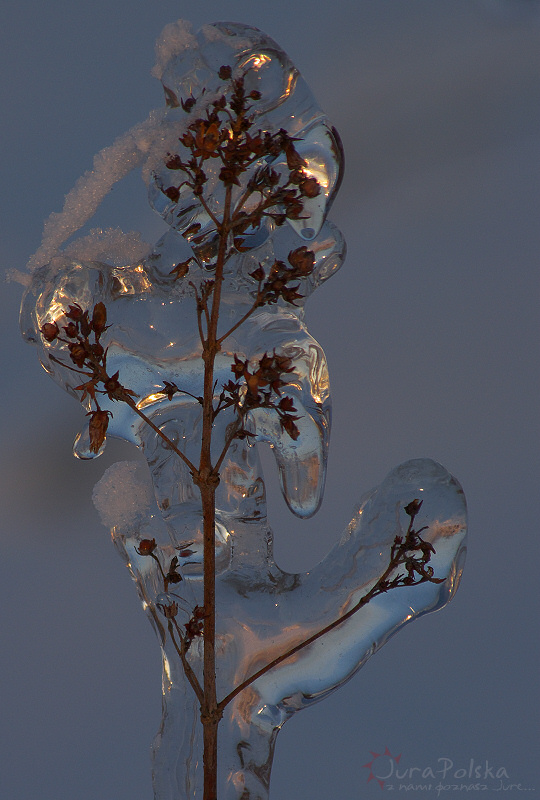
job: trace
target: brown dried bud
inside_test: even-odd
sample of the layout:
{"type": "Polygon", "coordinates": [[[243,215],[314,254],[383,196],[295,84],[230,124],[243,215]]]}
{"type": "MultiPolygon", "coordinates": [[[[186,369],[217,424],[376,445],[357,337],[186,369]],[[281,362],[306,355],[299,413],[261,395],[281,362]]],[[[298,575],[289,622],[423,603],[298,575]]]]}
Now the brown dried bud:
{"type": "Polygon", "coordinates": [[[89,429],[90,443],[90,450],[97,455],[105,439],[108,423],[109,411],[98,410],[90,413],[89,429]]]}
{"type": "Polygon", "coordinates": [[[317,197],[320,193],[321,189],[320,185],[316,179],[312,177],[304,179],[300,183],[300,189],[303,195],[308,198],[313,198],[317,197]]]}
{"type": "Polygon", "coordinates": [[[147,556],[152,554],[156,548],[156,542],[155,538],[151,539],[142,539],[139,546],[136,550],[138,554],[143,556],[147,556]]]}
{"type": "Polygon", "coordinates": [[[78,343],[70,343],[68,346],[70,353],[70,357],[73,362],[79,367],[83,367],[87,354],[85,348],[82,344],[78,343]]]}
{"type": "Polygon", "coordinates": [[[240,182],[238,179],[238,175],[240,171],[240,168],[236,166],[225,166],[221,168],[219,176],[220,181],[224,183],[225,186],[237,185],[240,186],[240,182]]]}
{"type": "Polygon", "coordinates": [[[114,375],[108,378],[104,383],[104,388],[108,395],[111,399],[115,399],[113,396],[115,392],[122,388],[120,382],[118,381],[119,371],[117,371],[114,375]]]}
{"type": "Polygon", "coordinates": [[[232,74],[232,69],[229,65],[224,65],[220,67],[218,74],[220,79],[223,80],[228,80],[231,78],[232,74]]]}
{"type": "Polygon", "coordinates": [[[286,431],[289,436],[295,441],[297,440],[300,434],[299,430],[295,424],[295,420],[300,418],[287,415],[280,418],[280,425],[282,429],[286,431]]]}
{"type": "Polygon", "coordinates": [[[159,391],[158,394],[162,394],[167,396],[170,402],[174,396],[179,390],[175,383],[169,382],[165,380],[164,383],[164,389],[159,391]]]}
{"type": "Polygon", "coordinates": [[[303,206],[302,202],[298,201],[290,200],[286,206],[286,217],[289,219],[296,220],[300,218],[303,211],[303,206]]]}
{"type": "Polygon", "coordinates": [[[191,258],[187,260],[178,264],[170,271],[169,275],[174,275],[174,279],[176,280],[184,278],[187,274],[189,270],[189,265],[191,260],[191,258]]]}
{"type": "Polygon", "coordinates": [[[195,138],[191,132],[186,132],[181,138],[180,136],[180,140],[184,146],[188,149],[189,149],[194,146],[195,142],[195,138]]]}
{"type": "Polygon", "coordinates": [[[171,560],[168,573],[165,579],[167,583],[178,583],[183,580],[182,576],[177,572],[178,566],[178,557],[174,556],[171,560]]]}
{"type": "Polygon", "coordinates": [[[277,369],[281,372],[288,372],[286,373],[294,372],[294,368],[292,364],[292,359],[286,356],[277,354],[277,356],[274,352],[274,359],[277,369]]]}
{"type": "Polygon", "coordinates": [[[295,274],[303,276],[307,276],[312,273],[315,263],[315,257],[314,252],[310,250],[305,246],[302,246],[288,253],[288,261],[295,269],[295,274]]]}
{"type": "Polygon", "coordinates": [[[78,328],[77,324],[71,321],[67,326],[63,326],[67,336],[70,338],[76,338],[78,334],[78,328]]]}
{"type": "Polygon", "coordinates": [[[415,499],[408,504],[408,505],[404,507],[406,514],[414,518],[418,513],[422,504],[424,502],[418,499],[415,499]]]}
{"type": "Polygon", "coordinates": [[[177,154],[174,155],[168,154],[168,158],[165,162],[166,167],[171,170],[178,170],[183,168],[183,164],[181,159],[179,155],[177,154]]]}
{"type": "Polygon", "coordinates": [[[191,97],[186,100],[185,101],[181,99],[180,104],[182,108],[186,113],[190,113],[193,108],[194,104],[195,106],[196,100],[192,97],[191,97]]]}
{"type": "Polygon", "coordinates": [[[89,320],[88,315],[88,310],[85,310],[83,313],[79,323],[81,334],[86,337],[88,337],[92,331],[92,324],[89,320]]]}
{"type": "Polygon", "coordinates": [[[304,172],[302,169],[290,171],[289,179],[289,183],[295,185],[299,185],[306,177],[304,172]]]}
{"type": "Polygon", "coordinates": [[[202,636],[203,630],[203,625],[202,621],[194,620],[196,619],[192,618],[186,623],[183,624],[186,629],[186,637],[190,642],[193,638],[202,636]]]}
{"type": "Polygon", "coordinates": [[[40,330],[44,338],[48,342],[53,342],[57,337],[59,333],[59,329],[57,323],[45,323],[40,330]]]}
{"type": "Polygon", "coordinates": [[[99,360],[103,357],[105,351],[104,350],[103,346],[98,342],[96,343],[91,345],[90,348],[95,357],[99,360]]]}
{"type": "Polygon", "coordinates": [[[172,186],[162,190],[162,192],[173,202],[177,203],[179,199],[180,195],[180,188],[172,186]]]}
{"type": "Polygon", "coordinates": [[[158,606],[161,611],[166,619],[172,619],[177,616],[178,612],[178,604],[174,601],[168,605],[158,604],[158,606]]]}
{"type": "Polygon", "coordinates": [[[242,361],[238,358],[236,354],[234,354],[234,360],[235,358],[234,364],[231,365],[231,370],[237,378],[242,377],[247,370],[248,362],[246,361],[242,361]]]}
{"type": "Polygon", "coordinates": [[[75,304],[73,305],[69,305],[68,311],[64,312],[67,317],[75,321],[79,321],[83,316],[83,310],[79,304],[75,304]]]}
{"type": "Polygon", "coordinates": [[[279,402],[278,407],[281,411],[289,413],[289,412],[293,412],[297,410],[294,405],[294,402],[292,398],[288,396],[284,396],[279,402]]]}
{"type": "Polygon", "coordinates": [[[289,170],[296,170],[305,166],[306,162],[299,154],[294,147],[291,140],[289,140],[284,147],[287,163],[289,170]]]}
{"type": "Polygon", "coordinates": [[[265,279],[265,274],[264,270],[260,264],[259,267],[251,273],[249,273],[252,278],[257,281],[260,282],[265,279]]]}
{"type": "Polygon", "coordinates": [[[98,338],[103,333],[106,328],[107,314],[106,308],[103,302],[98,302],[94,307],[92,321],[92,328],[98,338]]]}

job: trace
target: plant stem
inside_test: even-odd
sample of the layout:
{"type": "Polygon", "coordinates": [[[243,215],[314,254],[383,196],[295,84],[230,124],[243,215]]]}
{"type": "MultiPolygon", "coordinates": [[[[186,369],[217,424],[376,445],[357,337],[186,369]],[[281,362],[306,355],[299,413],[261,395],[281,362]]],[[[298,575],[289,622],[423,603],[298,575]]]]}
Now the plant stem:
{"type": "Polygon", "coordinates": [[[217,742],[218,726],[221,714],[217,707],[215,642],[216,636],[215,567],[215,494],[219,479],[217,472],[213,467],[211,457],[211,446],[214,415],[214,368],[216,355],[219,350],[217,334],[223,277],[226,258],[232,190],[227,187],[222,221],[219,226],[220,238],[212,297],[212,304],[206,339],[203,344],[204,377],[201,455],[199,469],[193,479],[200,489],[203,517],[204,591],[203,670],[203,701],[201,709],[201,720],[203,727],[204,800],[217,800],[217,742]]]}

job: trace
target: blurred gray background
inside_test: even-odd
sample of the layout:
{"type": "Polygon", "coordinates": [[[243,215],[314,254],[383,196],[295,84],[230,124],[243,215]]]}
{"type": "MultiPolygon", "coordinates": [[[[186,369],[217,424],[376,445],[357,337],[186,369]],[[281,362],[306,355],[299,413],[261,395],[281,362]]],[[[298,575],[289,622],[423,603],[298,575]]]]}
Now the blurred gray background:
{"type": "MultiPolygon", "coordinates": [[[[287,514],[271,469],[267,482],[278,564],[291,571],[307,569],[325,555],[349,520],[353,503],[399,462],[425,455],[442,462],[464,485],[470,508],[470,550],[461,588],[451,606],[408,627],[383,648],[345,688],[288,723],[278,738],[272,782],[274,800],[382,797],[376,781],[367,782],[370,751],[402,754],[400,767],[438,768],[441,757],[453,760],[456,769],[479,765],[505,769],[511,783],[540,792],[538,761],[538,274],[540,175],[539,9],[534,0],[331,0],[188,2],[168,0],[93,0],[87,3],[2,0],[0,34],[2,266],[22,268],[40,243],[42,223],[91,163],[94,154],[162,103],[161,86],[150,76],[155,38],[166,23],[185,16],[196,25],[229,18],[263,28],[288,52],[341,133],[346,153],[346,179],[331,214],[349,242],[346,266],[308,303],[308,327],[326,349],[333,385],[334,425],[325,503],[316,518],[302,523],[287,514]]],[[[160,655],[127,573],[91,505],[92,488],[109,464],[132,456],[129,448],[111,440],[103,457],[91,463],[74,461],[70,444],[82,421],[82,411],[45,376],[34,351],[20,340],[16,323],[22,287],[4,283],[1,298],[1,434],[0,799],[7,800],[150,800],[149,746],[160,720],[160,655]]],[[[91,224],[138,229],[152,242],[163,226],[147,205],[141,177],[135,173],[112,191],[91,224]]],[[[418,790],[414,796],[432,798],[437,793],[418,790]]],[[[522,797],[515,787],[504,796],[522,797]]]]}

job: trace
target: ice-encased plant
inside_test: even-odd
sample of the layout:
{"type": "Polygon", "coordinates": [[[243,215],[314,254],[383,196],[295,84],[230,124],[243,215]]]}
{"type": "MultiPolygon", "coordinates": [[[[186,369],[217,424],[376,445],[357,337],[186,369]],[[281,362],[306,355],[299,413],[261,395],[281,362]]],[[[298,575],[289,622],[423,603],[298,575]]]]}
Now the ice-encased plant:
{"type": "Polygon", "coordinates": [[[82,402],[89,418],[75,442],[75,455],[89,459],[102,453],[108,434],[142,447],[150,473],[131,461],[112,466],[95,489],[95,502],[130,570],[163,652],[163,718],[153,746],[153,789],[158,800],[186,798],[260,800],[268,796],[273,751],[278,730],[290,716],[341,686],[402,625],[447,603],[457,588],[463,563],[466,516],[464,495],[457,481],[438,464],[426,458],[403,463],[361,501],[354,519],[329,555],[308,574],[287,574],[274,563],[257,442],[269,442],[276,459],[284,498],[293,513],[304,518],[316,513],[323,494],[330,423],[329,379],[324,351],[305,328],[303,308],[307,296],[339,268],[346,253],[342,235],[325,217],[341,179],[343,165],[340,139],[286,54],[269,37],[245,25],[222,23],[206,26],[196,36],[182,21],[166,28],[159,43],[155,74],[162,80],[167,106],[96,156],[94,167],[67,197],[63,213],[50,217],[22,305],[24,338],[40,347],[41,362],[53,379],[82,402]],[[171,229],[148,251],[137,235],[97,231],[60,251],[59,247],[89,218],[111,185],[138,164],[148,182],[150,202],[171,229]]]}

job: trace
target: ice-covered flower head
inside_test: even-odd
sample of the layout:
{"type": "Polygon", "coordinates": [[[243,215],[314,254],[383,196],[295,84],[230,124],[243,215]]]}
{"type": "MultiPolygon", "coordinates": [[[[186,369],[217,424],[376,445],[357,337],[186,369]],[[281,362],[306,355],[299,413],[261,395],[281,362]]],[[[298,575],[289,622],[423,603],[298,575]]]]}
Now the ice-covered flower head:
{"type": "MultiPolygon", "coordinates": [[[[256,93],[257,101],[249,111],[254,120],[253,130],[274,133],[282,129],[295,139],[295,149],[304,163],[303,170],[307,177],[315,179],[322,190],[316,196],[305,198],[301,218],[288,222],[303,240],[310,241],[317,236],[339,184],[342,166],[342,152],[339,136],[315,100],[307,85],[285,52],[268,36],[255,28],[235,23],[217,23],[205,26],[194,36],[183,24],[175,23],[165,29],[157,47],[158,62],[153,73],[161,79],[168,107],[167,120],[185,124],[187,114],[201,115],[225,92],[220,72],[224,65],[230,67],[232,79],[244,78],[246,93],[256,93]]],[[[150,202],[170,225],[184,234],[199,223],[198,236],[214,228],[209,214],[193,201],[192,189],[185,184],[179,186],[179,196],[168,196],[163,190],[173,185],[170,172],[163,162],[153,172],[150,184],[150,202]]],[[[265,164],[282,174],[288,166],[283,153],[273,156],[265,153],[253,161],[249,169],[241,176],[235,194],[241,196],[253,175],[265,164]]],[[[223,202],[224,187],[219,178],[220,164],[208,164],[205,194],[210,196],[210,211],[218,211],[223,202]]],[[[253,235],[251,246],[262,243],[274,228],[268,216],[253,235]]],[[[187,154],[180,141],[176,149],[181,158],[187,154]]]]}

